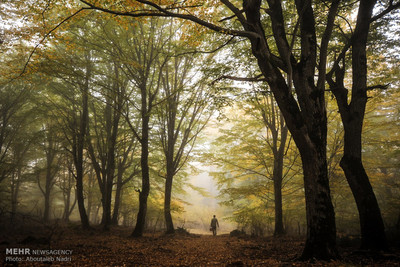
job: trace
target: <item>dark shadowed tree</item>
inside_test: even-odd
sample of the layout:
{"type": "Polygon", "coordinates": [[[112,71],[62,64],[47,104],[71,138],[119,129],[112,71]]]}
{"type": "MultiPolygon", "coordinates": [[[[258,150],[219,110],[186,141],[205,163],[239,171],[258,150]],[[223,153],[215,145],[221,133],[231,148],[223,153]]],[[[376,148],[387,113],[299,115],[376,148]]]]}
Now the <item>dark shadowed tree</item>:
{"type": "Polygon", "coordinates": [[[367,46],[371,23],[392,10],[400,7],[400,3],[388,2],[381,13],[373,17],[373,11],[377,1],[371,0],[366,1],[360,1],[357,16],[355,27],[350,36],[346,36],[346,41],[344,46],[338,57],[335,60],[333,67],[327,75],[327,79],[338,105],[344,129],[344,153],[340,163],[351,189],[356,202],[359,214],[361,234],[361,249],[387,249],[387,244],[383,221],[377,200],[362,162],[362,135],[364,118],[368,96],[367,95],[368,90],[385,87],[381,85],[368,86],[367,46]],[[348,69],[351,69],[351,91],[346,88],[345,80],[348,69]],[[348,61],[352,61],[349,65],[348,61]],[[351,68],[347,67],[351,64],[351,68]]]}

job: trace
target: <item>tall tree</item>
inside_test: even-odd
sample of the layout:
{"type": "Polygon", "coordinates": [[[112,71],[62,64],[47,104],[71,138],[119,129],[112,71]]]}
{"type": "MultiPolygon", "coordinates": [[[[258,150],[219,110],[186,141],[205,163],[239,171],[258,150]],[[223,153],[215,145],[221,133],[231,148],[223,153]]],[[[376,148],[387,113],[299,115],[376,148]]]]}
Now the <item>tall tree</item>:
{"type": "Polygon", "coordinates": [[[92,75],[93,75],[93,62],[90,51],[85,51],[79,50],[83,53],[73,55],[67,52],[72,47],[64,46],[55,46],[55,50],[51,51],[46,59],[41,65],[41,72],[47,75],[52,79],[48,86],[54,94],[56,100],[62,99],[59,101],[51,101],[52,104],[56,106],[57,116],[60,117],[60,125],[66,141],[64,147],[70,154],[74,168],[70,170],[73,174],[76,184],[76,195],[82,227],[86,229],[90,228],[85,206],[84,185],[86,150],[89,115],[89,98],[92,75]],[[74,62],[74,64],[69,64],[65,61],[74,62]]]}
{"type": "MultiPolygon", "coordinates": [[[[267,131],[271,133],[272,140],[266,139],[273,154],[273,167],[272,178],[274,186],[275,221],[275,226],[274,235],[277,236],[284,234],[282,203],[282,190],[284,174],[284,158],[287,151],[288,129],[285,124],[284,118],[277,108],[273,100],[271,95],[263,97],[265,99],[264,103],[258,102],[256,106],[260,111],[262,119],[267,131]]],[[[256,98],[258,100],[257,95],[256,98]]]]}
{"type": "Polygon", "coordinates": [[[174,228],[171,213],[171,201],[174,176],[180,171],[187,161],[196,139],[201,130],[203,129],[212,113],[206,111],[209,104],[210,97],[204,90],[204,86],[202,81],[193,84],[194,76],[195,56],[181,57],[173,57],[166,63],[162,71],[162,88],[160,91],[160,95],[163,100],[162,104],[158,106],[158,110],[157,114],[159,126],[158,132],[164,155],[165,161],[165,184],[164,215],[167,229],[167,233],[174,233],[174,228]]]}
{"type": "MultiPolygon", "coordinates": [[[[356,23],[354,31],[336,60],[332,69],[327,76],[329,84],[337,102],[344,128],[344,152],[340,165],[344,171],[356,202],[359,214],[361,233],[361,248],[366,249],[386,249],[387,245],[383,221],[378,203],[366,172],[362,162],[362,135],[363,125],[367,101],[367,92],[375,86],[369,87],[367,83],[368,78],[367,57],[367,45],[370,28],[371,23],[379,17],[373,17],[373,11],[377,1],[360,1],[358,11],[356,23]],[[349,97],[348,89],[346,89],[345,81],[347,66],[347,62],[346,53],[351,49],[351,72],[352,74],[351,97],[349,97]]],[[[387,8],[380,15],[393,9],[400,6],[400,3],[395,4],[391,0],[387,8]]]]}
{"type": "Polygon", "coordinates": [[[139,141],[141,148],[140,167],[141,165],[141,189],[137,190],[139,194],[139,208],[136,226],[131,235],[135,237],[142,236],[145,227],[147,208],[147,201],[150,191],[149,147],[150,141],[151,117],[153,113],[161,83],[159,74],[165,61],[162,56],[162,48],[168,38],[165,34],[165,30],[161,25],[161,20],[150,18],[143,22],[139,21],[135,22],[127,21],[135,25],[127,25],[128,30],[119,34],[125,34],[125,38],[119,38],[113,42],[114,48],[113,55],[120,64],[123,71],[130,83],[130,91],[126,93],[129,97],[128,106],[124,111],[123,114],[135,138],[139,141]]]}
{"type": "Polygon", "coordinates": [[[71,150],[76,173],[75,177],[76,181],[76,190],[78,206],[81,222],[84,229],[88,229],[90,227],[88,218],[85,207],[84,196],[83,180],[84,176],[84,156],[86,139],[89,116],[88,105],[89,91],[90,81],[92,73],[91,57],[89,52],[84,55],[85,60],[84,69],[84,74],[83,79],[78,81],[78,85],[81,92],[81,111],[80,111],[78,124],[75,124],[76,122],[72,125],[73,129],[74,136],[72,138],[72,150],[71,150]],[[77,127],[77,129],[73,128],[77,127]]]}
{"type": "Polygon", "coordinates": [[[107,86],[107,89],[101,91],[105,102],[103,106],[103,110],[96,111],[97,107],[93,104],[94,123],[92,128],[94,132],[88,140],[88,146],[89,154],[97,176],[98,182],[102,196],[102,200],[103,214],[102,223],[105,229],[108,229],[111,222],[112,194],[116,168],[117,145],[121,116],[125,101],[125,90],[126,84],[121,84],[119,77],[121,70],[115,61],[107,70],[115,75],[107,86]],[[94,146],[93,142],[97,143],[94,146]]]}

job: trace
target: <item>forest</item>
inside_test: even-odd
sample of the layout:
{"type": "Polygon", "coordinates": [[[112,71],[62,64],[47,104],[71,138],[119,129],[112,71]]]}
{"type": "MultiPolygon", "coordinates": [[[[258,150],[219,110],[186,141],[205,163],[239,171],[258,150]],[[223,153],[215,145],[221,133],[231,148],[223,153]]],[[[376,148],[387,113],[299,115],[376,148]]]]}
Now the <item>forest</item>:
{"type": "Polygon", "coordinates": [[[114,0],[1,0],[0,5],[0,244],[0,263],[6,266],[51,264],[66,266],[288,266],[358,266],[369,265],[398,266],[400,260],[400,1],[392,0],[242,0],[114,0]],[[210,231],[210,222],[214,214],[219,220],[216,237],[210,231]]]}

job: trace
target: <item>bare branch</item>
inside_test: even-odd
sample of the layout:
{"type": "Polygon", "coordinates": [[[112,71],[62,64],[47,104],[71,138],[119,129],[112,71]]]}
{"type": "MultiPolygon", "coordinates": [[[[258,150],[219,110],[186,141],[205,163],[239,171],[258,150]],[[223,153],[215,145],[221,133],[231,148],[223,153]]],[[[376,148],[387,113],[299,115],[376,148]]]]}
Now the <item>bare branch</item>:
{"type": "Polygon", "coordinates": [[[375,85],[367,87],[366,90],[369,90],[380,89],[384,90],[389,89],[387,88],[391,85],[389,84],[384,84],[386,85],[377,84],[379,85],[375,85]]]}
{"type": "Polygon", "coordinates": [[[212,85],[219,81],[223,79],[228,79],[236,81],[256,82],[266,81],[265,80],[265,78],[260,78],[264,75],[260,74],[254,77],[240,77],[234,76],[224,75],[218,78],[211,82],[211,86],[212,85]]]}
{"type": "Polygon", "coordinates": [[[236,36],[232,36],[228,41],[216,48],[212,50],[208,51],[204,51],[196,50],[185,52],[178,54],[177,54],[172,57],[180,57],[189,54],[198,54],[196,53],[203,54],[212,54],[223,48],[229,44],[236,36]]]}
{"type": "Polygon", "coordinates": [[[398,3],[394,4],[393,5],[393,1],[390,1],[390,3],[389,7],[385,9],[385,10],[373,17],[372,17],[370,22],[373,22],[381,18],[395,9],[396,9],[400,8],[400,0],[398,3]]]}
{"type": "Polygon", "coordinates": [[[222,3],[226,6],[233,12],[235,17],[237,17],[242,24],[243,25],[244,25],[248,22],[247,21],[243,15],[244,10],[240,10],[233,5],[229,0],[221,0],[222,3]]]}

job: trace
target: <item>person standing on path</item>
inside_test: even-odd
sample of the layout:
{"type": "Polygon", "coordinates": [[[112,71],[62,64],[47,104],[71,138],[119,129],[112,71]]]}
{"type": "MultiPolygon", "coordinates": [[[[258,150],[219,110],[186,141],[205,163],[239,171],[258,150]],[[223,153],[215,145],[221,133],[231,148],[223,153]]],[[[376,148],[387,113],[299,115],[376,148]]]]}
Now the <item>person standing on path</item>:
{"type": "Polygon", "coordinates": [[[213,214],[213,217],[211,221],[211,224],[210,225],[214,236],[216,235],[216,231],[217,225],[219,229],[219,224],[217,219],[215,214],[214,216],[213,214]]]}

